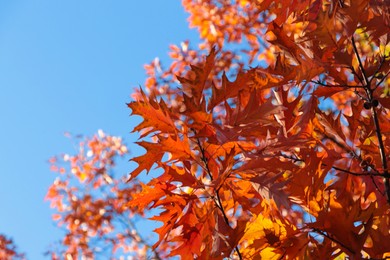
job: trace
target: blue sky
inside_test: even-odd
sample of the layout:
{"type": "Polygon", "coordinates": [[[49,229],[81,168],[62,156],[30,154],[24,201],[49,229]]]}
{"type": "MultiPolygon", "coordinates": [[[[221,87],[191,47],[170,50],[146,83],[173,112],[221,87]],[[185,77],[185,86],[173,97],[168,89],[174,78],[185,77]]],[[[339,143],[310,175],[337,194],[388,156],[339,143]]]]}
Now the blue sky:
{"type": "MultiPolygon", "coordinates": [[[[178,1],[132,1],[68,0],[64,1],[42,0],[31,1],[25,0],[0,1],[0,207],[0,233],[4,233],[13,238],[19,249],[27,254],[28,259],[43,259],[43,253],[52,241],[58,239],[61,233],[51,219],[51,210],[48,203],[43,200],[47,189],[56,176],[49,171],[47,159],[56,154],[75,152],[72,143],[62,134],[67,133],[90,135],[101,129],[110,134],[122,136],[128,145],[137,137],[129,134],[134,126],[134,119],[129,117],[130,110],[126,106],[133,88],[143,84],[145,77],[143,65],[157,56],[166,61],[169,44],[174,43],[178,44],[185,39],[197,40],[197,33],[188,29],[187,15],[178,1]]],[[[127,163],[121,169],[130,173],[132,165],[127,163]]],[[[139,152],[134,146],[130,146],[134,156],[139,152]]]]}

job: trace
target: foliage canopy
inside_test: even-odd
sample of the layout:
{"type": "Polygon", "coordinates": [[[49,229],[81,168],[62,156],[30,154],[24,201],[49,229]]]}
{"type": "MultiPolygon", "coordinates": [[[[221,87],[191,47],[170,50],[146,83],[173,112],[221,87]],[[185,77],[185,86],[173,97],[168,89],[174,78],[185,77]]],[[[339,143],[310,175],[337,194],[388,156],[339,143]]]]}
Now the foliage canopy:
{"type": "Polygon", "coordinates": [[[165,69],[158,59],[145,66],[148,78],[143,89],[136,90],[129,105],[132,114],[144,120],[133,129],[141,136],[137,144],[145,149],[145,154],[132,159],[137,165],[125,182],[112,174],[115,158],[128,152],[120,139],[101,133],[82,143],[79,155],[63,157],[68,166],[61,168],[53,158],[53,169],[61,174],[46,195],[58,212],[54,217],[68,229],[60,249],[53,250],[53,259],[63,255],[75,259],[80,256],[93,259],[103,247],[112,255],[127,254],[140,259],[147,257],[163,259],[179,255],[183,259],[343,259],[384,259],[390,257],[390,178],[388,165],[390,150],[390,77],[390,3],[386,0],[295,0],[260,1],[183,0],[182,5],[189,14],[190,26],[198,29],[201,41],[196,49],[188,42],[170,46],[172,63],[165,69]],[[151,219],[162,223],[156,230],[159,239],[152,246],[137,230],[133,219],[153,213],[151,219]],[[138,177],[154,167],[159,169],[156,177],[145,183],[138,177]]]}
{"type": "Polygon", "coordinates": [[[139,165],[131,174],[130,181],[144,170],[149,171],[153,164],[164,172],[145,185],[130,204],[134,208],[161,208],[161,213],[151,218],[162,222],[162,226],[155,230],[160,238],[153,248],[169,248],[169,256],[180,255],[182,259],[222,259],[226,257],[242,259],[330,259],[347,256],[354,259],[390,257],[389,211],[390,191],[388,161],[390,149],[389,130],[389,54],[390,28],[389,3],[385,1],[317,1],[183,1],[183,5],[190,14],[190,26],[197,27],[204,41],[199,48],[209,52],[206,58],[198,51],[190,50],[189,45],[173,46],[171,56],[175,61],[166,71],[157,63],[147,66],[149,78],[146,84],[146,92],[140,90],[135,101],[129,104],[133,115],[140,115],[145,120],[134,129],[144,140],[138,143],[146,149],[145,155],[132,159],[139,165]],[[257,58],[263,61],[256,67],[249,67],[257,58]],[[176,78],[179,82],[180,88],[173,88],[176,78]]]}

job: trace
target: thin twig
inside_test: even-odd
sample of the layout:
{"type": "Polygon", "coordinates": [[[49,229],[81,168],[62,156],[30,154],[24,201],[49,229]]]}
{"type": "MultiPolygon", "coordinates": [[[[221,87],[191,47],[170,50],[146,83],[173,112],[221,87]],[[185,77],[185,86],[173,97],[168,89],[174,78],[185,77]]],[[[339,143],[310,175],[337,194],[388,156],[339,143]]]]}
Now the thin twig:
{"type": "MultiPolygon", "coordinates": [[[[375,167],[374,165],[363,160],[364,159],[353,150],[337,141],[336,139],[330,136],[325,132],[321,132],[324,136],[330,140],[350,154],[361,163],[365,162],[367,168],[367,166],[371,168],[375,173],[369,175],[377,191],[383,196],[384,196],[384,193],[380,190],[378,185],[375,180],[373,176],[380,176],[388,179],[390,177],[389,176],[379,172],[375,167]]],[[[354,174],[351,172],[350,174],[358,176],[360,174],[354,174]]]]}
{"type": "Polygon", "coordinates": [[[346,245],[345,244],[341,242],[329,235],[325,232],[319,229],[315,228],[313,228],[312,231],[317,233],[329,239],[333,242],[339,245],[350,252],[351,254],[355,254],[355,252],[346,245]]]}
{"type": "Polygon", "coordinates": [[[155,259],[158,260],[162,260],[158,252],[153,246],[149,245],[146,241],[141,235],[137,228],[136,227],[135,223],[133,223],[130,219],[126,218],[120,218],[121,215],[118,214],[118,220],[125,226],[126,230],[126,235],[132,239],[136,242],[140,243],[146,246],[146,248],[150,249],[154,255],[155,259]],[[135,231],[135,233],[132,233],[128,228],[135,231]]]}
{"type": "Polygon", "coordinates": [[[341,84],[337,85],[333,85],[325,83],[320,82],[322,81],[315,80],[311,80],[311,82],[322,86],[330,88],[335,87],[341,87],[347,89],[345,90],[352,88],[364,88],[363,86],[355,85],[341,84]]]}
{"type": "Polygon", "coordinates": [[[364,84],[363,80],[360,76],[356,71],[353,66],[350,66],[350,70],[352,71],[352,74],[356,76],[362,85],[364,85],[364,84]]]}
{"type": "Polygon", "coordinates": [[[356,43],[353,36],[351,38],[352,44],[356,58],[357,58],[359,66],[361,73],[362,73],[364,86],[368,87],[369,81],[366,74],[359,54],[356,45],[356,43]]]}
{"type": "MultiPolygon", "coordinates": [[[[374,73],[371,75],[373,75],[370,80],[370,86],[372,81],[376,76],[375,75],[377,74],[382,67],[385,61],[386,61],[386,57],[382,57],[378,66],[374,73]]],[[[380,84],[381,84],[382,81],[380,81],[376,86],[375,88],[380,84]]],[[[383,78],[382,79],[383,81],[383,78]]]]}
{"type": "MultiPolygon", "coordinates": [[[[384,175],[385,174],[373,172],[369,171],[359,172],[359,173],[348,171],[350,170],[343,169],[336,166],[332,166],[333,169],[339,171],[343,172],[356,176],[369,176],[384,177],[384,175]]],[[[385,177],[390,178],[390,175],[386,176],[385,177]]],[[[325,163],[324,166],[327,166],[325,163]]]]}
{"type": "MultiPolygon", "coordinates": [[[[211,180],[213,180],[213,178],[210,170],[208,164],[208,160],[205,155],[205,151],[200,142],[199,138],[196,138],[197,142],[197,144],[201,153],[201,159],[205,165],[206,171],[211,180]]],[[[227,216],[223,207],[222,201],[219,194],[219,190],[217,190],[215,191],[216,195],[216,199],[218,200],[214,200],[215,203],[217,207],[221,212],[225,222],[229,227],[230,225],[229,220],[227,216]]],[[[238,247],[236,244],[235,249],[240,260],[244,259],[242,257],[242,256],[238,247]]]]}
{"type": "MultiPolygon", "coordinates": [[[[383,177],[390,178],[390,174],[385,175],[385,174],[377,172],[367,171],[356,173],[358,172],[353,172],[349,170],[343,169],[336,166],[332,166],[331,168],[335,170],[350,174],[350,175],[359,176],[368,176],[383,177]]],[[[278,154],[284,158],[289,159],[295,162],[304,162],[304,160],[299,158],[290,156],[283,154],[278,154]]],[[[321,166],[325,167],[329,166],[327,164],[323,163],[321,163],[321,166]]]]}
{"type": "Polygon", "coordinates": [[[379,149],[382,165],[383,171],[383,176],[385,179],[385,184],[387,199],[387,200],[390,205],[390,178],[388,178],[389,173],[387,164],[387,160],[381,131],[379,122],[376,110],[373,106],[371,109],[374,121],[376,133],[379,144],[379,149]]]}
{"type": "Polygon", "coordinates": [[[201,159],[205,165],[206,169],[206,171],[211,181],[213,181],[213,177],[209,168],[208,161],[205,155],[205,151],[200,142],[199,138],[196,138],[198,147],[199,147],[201,154],[201,159]]]}
{"type": "Polygon", "coordinates": [[[374,90],[379,87],[380,84],[389,76],[390,72],[390,71],[385,74],[387,75],[384,75],[381,79],[376,85],[373,90],[374,90]]]}

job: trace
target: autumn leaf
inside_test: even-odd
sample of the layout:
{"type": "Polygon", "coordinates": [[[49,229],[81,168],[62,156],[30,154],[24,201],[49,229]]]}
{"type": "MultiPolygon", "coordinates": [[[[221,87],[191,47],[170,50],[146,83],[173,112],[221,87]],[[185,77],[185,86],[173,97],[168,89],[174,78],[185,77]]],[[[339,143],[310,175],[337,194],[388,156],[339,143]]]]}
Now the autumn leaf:
{"type": "Polygon", "coordinates": [[[141,91],[143,100],[136,102],[129,102],[128,107],[132,109],[132,115],[139,115],[143,118],[143,122],[141,123],[133,129],[133,132],[139,131],[142,129],[147,129],[141,136],[141,137],[145,136],[154,131],[161,131],[169,133],[175,133],[176,131],[174,124],[166,108],[166,105],[162,99],[159,103],[152,99],[148,100],[145,94],[141,91]]]}
{"type": "Polygon", "coordinates": [[[161,145],[159,144],[151,143],[143,141],[142,142],[138,142],[138,146],[139,145],[143,147],[147,150],[147,153],[141,156],[136,157],[131,160],[137,163],[138,163],[138,167],[130,173],[130,177],[128,180],[129,182],[132,178],[133,179],[139,175],[144,169],[148,172],[149,172],[152,166],[157,162],[161,161],[162,158],[164,153],[161,149],[161,145]]]}
{"type": "Polygon", "coordinates": [[[250,73],[242,73],[238,74],[236,81],[230,82],[225,73],[224,73],[222,77],[221,89],[216,87],[217,86],[213,86],[212,91],[212,95],[208,105],[208,110],[210,110],[223,101],[228,99],[237,95],[239,91],[249,87],[249,85],[250,73]]]}

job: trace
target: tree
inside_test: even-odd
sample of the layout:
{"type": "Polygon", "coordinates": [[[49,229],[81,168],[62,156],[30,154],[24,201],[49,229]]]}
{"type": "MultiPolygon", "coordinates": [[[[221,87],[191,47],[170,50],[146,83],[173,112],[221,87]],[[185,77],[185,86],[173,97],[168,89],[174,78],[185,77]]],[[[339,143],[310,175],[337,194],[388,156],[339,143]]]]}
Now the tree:
{"type": "Polygon", "coordinates": [[[51,201],[51,207],[57,211],[52,217],[60,226],[65,227],[65,233],[63,239],[47,252],[54,259],[78,259],[82,257],[86,259],[93,259],[97,257],[122,255],[142,260],[150,255],[157,255],[157,252],[146,241],[137,230],[136,224],[137,219],[144,216],[142,210],[129,207],[128,203],[133,199],[133,195],[141,191],[141,185],[135,180],[130,186],[125,184],[125,180],[114,169],[116,160],[128,153],[127,147],[123,143],[120,137],[110,136],[99,130],[97,134],[90,138],[85,138],[78,143],[78,153],[74,155],[65,154],[59,157],[50,158],[51,170],[59,174],[55,181],[50,187],[45,199],[51,201]]]}
{"type": "Polygon", "coordinates": [[[198,28],[203,41],[198,48],[209,53],[202,61],[202,51],[191,50],[187,42],[180,47],[171,45],[173,62],[166,71],[157,61],[146,67],[149,77],[144,89],[133,95],[137,100],[129,104],[133,115],[141,116],[144,121],[133,130],[140,133],[142,141],[137,143],[146,149],[146,154],[133,159],[139,166],[131,173],[130,182],[144,170],[149,172],[153,165],[164,171],[145,185],[129,204],[134,207],[160,209],[160,213],[151,219],[163,222],[156,231],[160,237],[154,248],[162,246],[170,249],[170,256],[178,255],[185,259],[220,259],[227,257],[242,259],[264,259],[297,258],[330,259],[338,257],[383,259],[390,257],[389,211],[390,195],[388,160],[390,151],[389,126],[389,65],[390,15],[388,1],[204,1],[186,1],[182,3],[190,15],[190,25],[198,28]],[[259,57],[263,61],[254,68],[249,68],[259,57]]]}
{"type": "MultiPolygon", "coordinates": [[[[167,69],[157,59],[145,67],[148,76],[144,88],[136,91],[128,105],[133,115],[141,116],[143,120],[133,131],[141,134],[138,144],[146,150],[145,154],[131,159],[139,165],[131,172],[126,184],[110,173],[115,157],[123,155],[126,150],[119,139],[101,134],[82,143],[79,156],[63,156],[70,168],[52,167],[64,176],[53,184],[47,196],[60,214],[55,216],[69,230],[59,254],[94,257],[98,248],[92,238],[99,238],[113,253],[119,247],[124,248],[134,242],[145,250],[136,257],[150,256],[158,259],[179,256],[183,259],[343,259],[390,259],[390,187],[388,163],[390,151],[390,99],[389,95],[390,51],[390,3],[386,0],[370,0],[344,1],[340,0],[262,1],[183,0],[183,7],[190,13],[189,24],[199,30],[201,41],[197,49],[192,49],[189,42],[170,46],[172,62],[167,69]],[[148,244],[136,230],[132,216],[143,216],[150,211],[153,215],[151,219],[162,223],[156,230],[158,241],[153,245],[148,244]],[[150,181],[144,183],[137,178],[144,172],[148,173],[153,167],[160,169],[150,181]],[[101,189],[104,198],[94,196],[94,188],[101,189]],[[119,220],[128,224],[122,230],[118,225],[119,220]],[[82,185],[69,180],[76,177],[82,185]]],[[[141,252],[130,248],[133,255],[141,252]]]]}
{"type": "Polygon", "coordinates": [[[2,234],[0,234],[0,259],[9,260],[14,259],[18,259],[22,260],[25,259],[24,255],[23,253],[19,253],[13,241],[2,234]]]}

